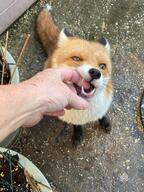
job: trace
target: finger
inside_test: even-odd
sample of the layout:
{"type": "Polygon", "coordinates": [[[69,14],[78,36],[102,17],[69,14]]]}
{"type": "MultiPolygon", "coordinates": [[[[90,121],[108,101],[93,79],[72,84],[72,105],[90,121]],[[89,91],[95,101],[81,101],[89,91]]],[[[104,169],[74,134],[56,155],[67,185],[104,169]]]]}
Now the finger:
{"type": "Polygon", "coordinates": [[[85,100],[77,95],[73,92],[71,92],[71,97],[69,97],[69,102],[68,106],[70,106],[75,109],[83,110],[88,108],[89,107],[89,103],[85,100]]]}
{"type": "Polygon", "coordinates": [[[72,84],[67,84],[70,89],[75,93],[77,93],[77,92],[76,90],[72,84]]]}
{"type": "Polygon", "coordinates": [[[63,110],[59,111],[50,113],[46,113],[45,115],[57,117],[59,116],[63,116],[65,113],[65,111],[63,110]]]}
{"type": "Polygon", "coordinates": [[[61,77],[62,81],[66,82],[69,81],[73,83],[77,83],[77,82],[81,81],[82,78],[80,74],[74,69],[66,68],[61,69],[59,70],[61,74],[61,77]]]}
{"type": "Polygon", "coordinates": [[[72,83],[75,83],[79,86],[83,86],[83,88],[89,88],[90,84],[85,80],[83,78],[76,70],[77,69],[64,68],[66,69],[61,69],[61,73],[62,81],[66,82],[69,81],[72,83]]]}
{"type": "Polygon", "coordinates": [[[69,105],[67,106],[66,107],[67,110],[69,110],[73,108],[69,105]]]}

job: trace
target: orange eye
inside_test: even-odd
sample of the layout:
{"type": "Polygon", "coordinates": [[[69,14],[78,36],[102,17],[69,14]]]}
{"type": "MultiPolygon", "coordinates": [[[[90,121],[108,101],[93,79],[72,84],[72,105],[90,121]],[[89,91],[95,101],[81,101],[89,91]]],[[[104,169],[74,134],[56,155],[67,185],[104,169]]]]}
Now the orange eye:
{"type": "Polygon", "coordinates": [[[83,60],[79,57],[77,56],[72,56],[71,59],[78,62],[81,61],[83,60]]]}
{"type": "Polygon", "coordinates": [[[99,66],[99,68],[103,70],[106,69],[106,64],[104,63],[100,63],[99,66]]]}

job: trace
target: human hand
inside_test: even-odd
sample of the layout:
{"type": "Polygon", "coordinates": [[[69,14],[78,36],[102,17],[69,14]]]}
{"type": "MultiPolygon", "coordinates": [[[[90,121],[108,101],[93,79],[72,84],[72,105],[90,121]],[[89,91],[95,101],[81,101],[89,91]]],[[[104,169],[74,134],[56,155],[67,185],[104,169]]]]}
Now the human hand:
{"type": "MultiPolygon", "coordinates": [[[[26,82],[28,85],[32,87],[31,90],[33,90],[35,97],[38,101],[40,105],[39,110],[31,115],[27,120],[24,126],[32,126],[36,124],[41,120],[44,115],[56,116],[60,116],[64,115],[65,109],[69,109],[74,108],[74,109],[83,110],[87,108],[88,108],[88,102],[82,98],[78,96],[77,97],[76,91],[72,85],[74,83],[78,84],[79,85],[82,79],[80,75],[73,69],[60,68],[56,69],[47,69],[39,73],[27,81],[26,82]],[[71,84],[69,85],[66,83],[70,82],[71,84]]],[[[88,86],[86,82],[82,85],[86,87],[88,86]]]]}
{"type": "MultiPolygon", "coordinates": [[[[73,69],[60,68],[62,69],[48,69],[40,72],[30,79],[20,83],[19,84],[3,85],[0,86],[0,101],[1,99],[0,108],[1,108],[0,113],[0,142],[9,134],[14,131],[18,128],[22,126],[29,127],[33,126],[39,122],[43,117],[45,115],[50,115],[55,116],[64,115],[64,110],[72,108],[82,110],[88,108],[88,102],[83,99],[77,95],[75,90],[72,84],[74,83],[80,85],[81,79],[80,75],[73,69]]],[[[85,89],[89,86],[87,82],[81,84],[85,89]]]]}

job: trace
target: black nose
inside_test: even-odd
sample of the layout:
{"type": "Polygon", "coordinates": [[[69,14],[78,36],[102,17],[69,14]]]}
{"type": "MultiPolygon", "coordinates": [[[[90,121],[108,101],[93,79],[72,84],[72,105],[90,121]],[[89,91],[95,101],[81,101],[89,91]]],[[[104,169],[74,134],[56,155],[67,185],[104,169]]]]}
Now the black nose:
{"type": "Polygon", "coordinates": [[[92,80],[94,79],[98,79],[102,76],[101,75],[100,71],[94,68],[91,68],[89,71],[90,77],[91,75],[92,80]]]}

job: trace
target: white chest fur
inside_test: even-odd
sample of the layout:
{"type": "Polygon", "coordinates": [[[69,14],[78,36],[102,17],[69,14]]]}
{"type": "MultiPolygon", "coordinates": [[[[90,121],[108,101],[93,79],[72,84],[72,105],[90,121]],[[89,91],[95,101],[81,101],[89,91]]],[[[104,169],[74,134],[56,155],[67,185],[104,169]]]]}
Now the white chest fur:
{"type": "Polygon", "coordinates": [[[65,115],[62,117],[60,119],[68,123],[71,123],[77,125],[83,125],[87,123],[96,121],[97,120],[102,118],[106,113],[108,109],[109,108],[112,101],[112,93],[107,96],[106,97],[105,91],[102,91],[102,92],[95,94],[95,96],[91,99],[89,103],[90,103],[89,108],[86,110],[66,110],[65,115]]]}

